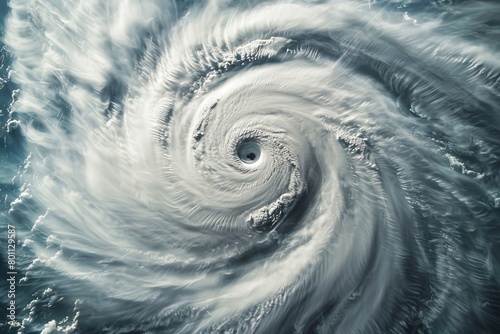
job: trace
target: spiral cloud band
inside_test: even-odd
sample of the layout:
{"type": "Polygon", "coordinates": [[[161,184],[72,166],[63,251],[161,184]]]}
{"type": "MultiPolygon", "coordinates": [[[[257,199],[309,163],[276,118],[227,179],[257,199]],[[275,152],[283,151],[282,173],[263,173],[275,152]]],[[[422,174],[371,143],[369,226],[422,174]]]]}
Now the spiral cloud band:
{"type": "MultiPolygon", "coordinates": [[[[46,333],[495,333],[500,324],[500,5],[494,2],[463,1],[453,4],[443,1],[229,1],[11,0],[5,10],[2,59],[3,146],[1,175],[2,226],[16,232],[15,271],[6,253],[2,255],[2,269],[15,272],[15,317],[1,320],[5,332],[46,333]]],[[[2,291],[2,310],[14,300],[2,291]]],[[[15,235],[2,233],[2,242],[15,235]]]]}

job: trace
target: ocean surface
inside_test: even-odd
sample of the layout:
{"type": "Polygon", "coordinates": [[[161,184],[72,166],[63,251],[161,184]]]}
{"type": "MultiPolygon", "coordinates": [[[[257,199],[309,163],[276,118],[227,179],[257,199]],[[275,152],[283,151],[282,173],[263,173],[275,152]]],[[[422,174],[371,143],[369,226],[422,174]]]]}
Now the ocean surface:
{"type": "Polygon", "coordinates": [[[0,271],[0,333],[161,333],[297,333],[400,334],[500,333],[500,1],[415,0],[248,1],[102,0],[5,0],[0,3],[0,271]]]}

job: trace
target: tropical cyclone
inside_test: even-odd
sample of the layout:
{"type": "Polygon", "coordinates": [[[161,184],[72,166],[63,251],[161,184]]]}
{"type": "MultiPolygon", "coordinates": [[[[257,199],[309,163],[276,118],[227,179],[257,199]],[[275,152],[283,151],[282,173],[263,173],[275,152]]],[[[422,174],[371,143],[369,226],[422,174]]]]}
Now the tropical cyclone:
{"type": "Polygon", "coordinates": [[[499,244],[500,78],[498,4],[481,2],[411,6],[398,1],[373,3],[350,1],[203,1],[93,1],[13,0],[4,39],[15,55],[12,80],[20,89],[11,107],[10,122],[19,125],[25,158],[16,175],[2,178],[15,180],[9,216],[23,245],[16,264],[24,287],[15,290],[20,332],[37,331],[198,333],[494,333],[499,326],[499,244]]]}

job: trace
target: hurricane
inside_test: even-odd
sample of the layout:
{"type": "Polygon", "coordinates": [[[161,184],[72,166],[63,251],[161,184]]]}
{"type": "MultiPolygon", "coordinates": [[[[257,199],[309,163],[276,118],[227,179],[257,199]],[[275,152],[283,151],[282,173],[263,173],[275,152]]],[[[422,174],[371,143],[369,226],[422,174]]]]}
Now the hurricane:
{"type": "Polygon", "coordinates": [[[0,148],[1,332],[6,333],[406,333],[410,334],[497,333],[500,323],[500,4],[495,1],[415,0],[246,0],[169,0],[11,0],[1,5],[0,102],[0,148]]]}

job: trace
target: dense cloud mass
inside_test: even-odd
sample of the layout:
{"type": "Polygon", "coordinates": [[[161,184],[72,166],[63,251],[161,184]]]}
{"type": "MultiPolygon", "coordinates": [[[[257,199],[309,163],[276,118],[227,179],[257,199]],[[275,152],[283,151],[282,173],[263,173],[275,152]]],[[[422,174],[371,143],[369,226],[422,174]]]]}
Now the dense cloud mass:
{"type": "Polygon", "coordinates": [[[3,27],[0,66],[0,215],[2,250],[1,314],[0,329],[6,333],[384,333],[497,333],[500,321],[500,5],[494,1],[300,1],[52,0],[12,0],[0,7],[3,27]]]}

